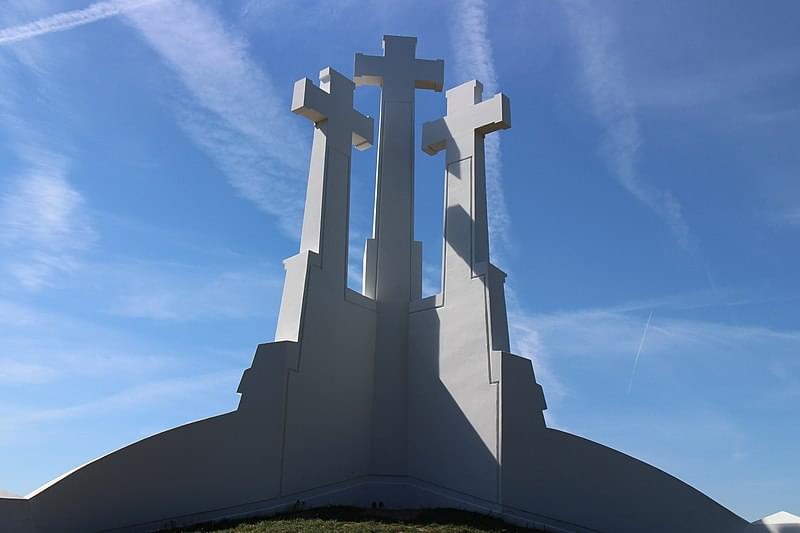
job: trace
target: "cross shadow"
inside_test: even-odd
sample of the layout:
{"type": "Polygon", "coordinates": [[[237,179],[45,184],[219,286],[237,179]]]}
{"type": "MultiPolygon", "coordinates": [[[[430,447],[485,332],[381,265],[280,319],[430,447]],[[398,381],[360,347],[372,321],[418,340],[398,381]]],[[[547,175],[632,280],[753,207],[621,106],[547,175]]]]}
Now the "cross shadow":
{"type": "MultiPolygon", "coordinates": [[[[409,353],[420,370],[418,381],[410,385],[415,402],[411,411],[423,421],[416,436],[409,432],[423,458],[417,475],[462,493],[499,503],[505,511],[561,525],[572,531],[611,531],[624,533],[689,531],[727,533],[742,531],[748,523],[688,484],[640,460],[578,436],[546,427],[542,411],[546,408],[530,360],[511,354],[501,335],[496,335],[477,352],[471,328],[479,328],[486,315],[489,321],[502,318],[500,327],[484,324],[488,332],[506,328],[504,304],[501,318],[487,313],[498,284],[492,278],[492,267],[472,266],[472,279],[458,291],[470,293],[469,284],[478,286],[474,293],[487,295],[481,307],[479,297],[466,302],[448,293],[446,279],[442,308],[426,309],[412,324],[412,336],[421,335],[432,349],[409,353]],[[497,441],[492,441],[491,428],[487,428],[485,413],[496,413],[497,441]],[[486,393],[486,387],[497,387],[497,396],[486,393]],[[427,333],[423,324],[430,323],[431,331],[427,333]],[[483,357],[483,368],[474,362],[483,357]],[[475,370],[468,372],[471,357],[475,370]],[[449,329],[449,320],[457,323],[449,329]]],[[[459,205],[446,209],[446,229],[473,227],[470,215],[459,205]]],[[[459,260],[472,265],[473,253],[463,238],[447,241],[459,260]]]]}
{"type": "MultiPolygon", "coordinates": [[[[737,533],[744,529],[746,522],[687,484],[645,463],[601,445],[561,431],[546,428],[531,361],[512,354],[489,339],[491,302],[497,287],[489,266],[451,293],[445,285],[444,299],[410,313],[407,411],[409,431],[396,437],[408,449],[408,481],[424,482],[428,496],[451,506],[514,515],[518,520],[556,524],[569,531],[737,533]]],[[[178,427],[130,445],[76,469],[36,492],[31,498],[13,502],[0,501],[0,523],[35,523],[37,533],[120,530],[152,530],[174,523],[195,522],[229,514],[263,513],[294,497],[295,491],[282,485],[286,455],[290,450],[298,464],[293,486],[311,490],[322,485],[314,480],[326,472],[331,482],[356,482],[382,473],[369,471],[368,462],[343,455],[362,448],[367,434],[356,421],[369,419],[363,405],[354,409],[369,389],[370,373],[352,360],[354,356],[341,348],[353,333],[327,328],[320,335],[331,335],[338,345],[315,339],[317,358],[298,362],[297,353],[304,341],[261,344],[241,384],[242,398],[238,410],[178,427]],[[306,402],[303,413],[311,413],[329,429],[310,433],[313,439],[335,438],[336,453],[322,441],[286,440],[294,401],[306,402]],[[311,402],[304,394],[292,395],[291,372],[301,375],[321,361],[326,372],[305,386],[316,395],[311,402]],[[349,460],[355,466],[347,471],[340,466],[349,460]],[[349,418],[325,420],[330,414],[349,418]],[[357,388],[361,397],[347,394],[357,388]]],[[[387,507],[405,507],[410,500],[400,492],[383,498],[387,507]]],[[[469,214],[448,209],[449,224],[468,224],[469,214]]],[[[470,264],[472,252],[453,243],[458,259],[470,264]]],[[[317,324],[325,324],[325,309],[317,309],[317,324]]],[[[430,506],[432,500],[423,498],[415,506],[430,506]]]]}

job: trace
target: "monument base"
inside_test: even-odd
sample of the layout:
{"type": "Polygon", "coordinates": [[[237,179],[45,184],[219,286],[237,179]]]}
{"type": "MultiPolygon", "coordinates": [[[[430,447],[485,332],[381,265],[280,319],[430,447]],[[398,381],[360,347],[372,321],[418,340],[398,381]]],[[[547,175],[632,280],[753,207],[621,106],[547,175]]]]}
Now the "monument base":
{"type": "MultiPolygon", "coordinates": [[[[225,520],[264,517],[297,510],[333,506],[357,507],[366,509],[377,508],[400,510],[444,508],[450,508],[494,516],[516,525],[533,528],[541,528],[551,532],[588,533],[597,531],[548,517],[501,505],[406,476],[367,476],[360,478],[282,497],[185,515],[167,516],[159,519],[100,531],[124,533],[142,533],[225,520]]],[[[32,518],[32,501],[25,498],[0,498],[0,512],[4,526],[15,533],[37,533],[42,530],[35,527],[32,518]]],[[[64,516],[58,531],[85,531],[76,525],[77,516],[64,516]]]]}
{"type": "Polygon", "coordinates": [[[356,78],[361,84],[381,84],[381,118],[373,234],[367,246],[363,294],[347,288],[347,274],[351,144],[361,149],[372,141],[372,120],[353,110],[353,82],[328,67],[320,73],[320,88],[304,78],[296,83],[291,108],[315,123],[300,252],[285,261],[286,275],[275,340],[259,346],[240,384],[241,401],[237,410],[174,428],[122,448],[70,472],[21,499],[0,498],[0,530],[24,533],[144,532],[225,519],[265,516],[295,509],[337,505],[391,509],[453,508],[489,514],[519,525],[575,533],[743,533],[747,522],[680,480],[641,461],[581,437],[546,427],[543,414],[546,404],[530,360],[511,353],[504,290],[505,274],[489,262],[484,135],[510,127],[510,102],[502,93],[484,101],[480,82],[470,81],[447,92],[447,115],[423,126],[423,149],[429,154],[446,151],[442,293],[421,300],[422,248],[413,239],[414,91],[421,88],[442,89],[443,62],[415,58],[416,39],[386,36],[384,56],[356,56],[356,78]]]}
{"type": "MultiPolygon", "coordinates": [[[[495,516],[517,525],[570,533],[675,533],[738,533],[749,524],[681,481],[638,460],[588,440],[553,429],[532,427],[515,434],[527,443],[519,447],[510,467],[502,469],[500,495],[493,501],[408,475],[392,476],[357,475],[345,480],[298,491],[282,490],[280,440],[275,438],[281,424],[270,423],[262,410],[250,411],[241,409],[236,411],[182,426],[154,436],[117,451],[66,474],[26,498],[0,498],[0,522],[5,530],[17,533],[59,533],[96,531],[145,532],[225,519],[267,516],[291,510],[330,506],[395,509],[453,508],[495,516]],[[276,446],[267,451],[264,445],[272,440],[276,446]]],[[[268,353],[293,343],[263,345],[268,353]]]]}

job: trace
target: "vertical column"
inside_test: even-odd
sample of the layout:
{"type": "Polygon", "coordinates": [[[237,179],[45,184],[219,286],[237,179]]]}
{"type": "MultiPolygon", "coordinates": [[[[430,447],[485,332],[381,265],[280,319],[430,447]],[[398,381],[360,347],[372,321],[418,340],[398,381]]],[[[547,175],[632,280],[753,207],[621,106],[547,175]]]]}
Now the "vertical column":
{"type": "Polygon", "coordinates": [[[416,88],[442,90],[443,62],[415,59],[416,38],[384,36],[384,56],[356,55],[354,80],[358,83],[382,86],[373,237],[373,242],[368,242],[365,260],[365,294],[375,299],[377,315],[371,468],[373,474],[404,474],[407,470],[407,388],[408,312],[412,291],[413,186],[414,154],[414,115],[415,93],[416,88]]]}
{"type": "Polygon", "coordinates": [[[381,106],[378,172],[379,189],[376,198],[374,236],[377,245],[375,298],[377,303],[375,389],[372,465],[374,473],[401,474],[407,470],[407,345],[408,325],[408,307],[411,289],[411,241],[413,237],[413,161],[414,91],[412,86],[405,100],[383,101],[381,106]]]}
{"type": "Polygon", "coordinates": [[[351,148],[354,144],[360,150],[370,147],[373,131],[373,121],[353,109],[354,82],[329,67],[320,71],[320,88],[315,87],[309,79],[303,79],[296,82],[293,96],[292,111],[306,117],[314,123],[314,134],[300,247],[300,251],[312,251],[322,255],[324,270],[340,274],[343,282],[346,275],[349,204],[349,188],[351,148]]]}
{"type": "Polygon", "coordinates": [[[292,103],[292,111],[309,119],[315,125],[299,254],[285,261],[286,275],[275,340],[298,340],[308,274],[307,265],[313,256],[308,253],[318,254],[328,287],[343,294],[346,284],[348,236],[350,166],[352,145],[361,150],[368,148],[372,142],[374,125],[372,120],[353,109],[354,83],[330,67],[320,71],[320,87],[316,87],[309,79],[298,80],[295,84],[292,103]]]}
{"type": "Polygon", "coordinates": [[[346,284],[346,272],[348,243],[350,154],[341,152],[326,142],[327,123],[323,123],[315,127],[312,149],[312,160],[310,166],[301,240],[300,251],[310,250],[320,255],[322,269],[334,279],[346,284]]]}
{"type": "Polygon", "coordinates": [[[444,292],[475,275],[488,273],[489,260],[488,219],[487,215],[484,140],[485,135],[494,131],[510,127],[510,106],[506,97],[501,94],[482,102],[482,85],[477,81],[471,81],[447,91],[447,115],[441,119],[425,124],[423,128],[423,150],[432,155],[446,148],[446,191],[444,275],[444,292]]]}

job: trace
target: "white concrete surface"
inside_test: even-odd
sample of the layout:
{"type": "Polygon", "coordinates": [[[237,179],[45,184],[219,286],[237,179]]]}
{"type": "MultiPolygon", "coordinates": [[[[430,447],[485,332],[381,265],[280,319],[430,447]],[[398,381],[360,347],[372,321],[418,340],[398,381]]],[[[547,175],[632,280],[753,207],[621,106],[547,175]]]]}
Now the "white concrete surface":
{"type": "Polygon", "coordinates": [[[474,80],[447,91],[447,116],[423,125],[422,148],[428,154],[442,153],[445,185],[442,294],[420,300],[422,249],[413,239],[414,99],[416,89],[443,89],[443,61],[416,59],[414,38],[386,36],[383,56],[356,55],[354,83],[330,68],[321,71],[319,88],[306,78],[296,83],[291,109],[314,123],[306,205],[299,253],[285,261],[286,277],[274,342],[258,346],[251,367],[244,372],[238,391],[242,397],[236,411],[174,428],[121,449],[75,469],[23,499],[0,498],[0,531],[31,533],[106,531],[144,531],[214,519],[274,513],[300,502],[307,506],[338,504],[368,506],[377,501],[390,508],[455,507],[498,515],[518,524],[548,527],[548,531],[623,533],[738,533],[753,526],[681,481],[649,465],[585,439],[546,427],[543,415],[546,403],[530,360],[510,353],[504,290],[505,274],[490,263],[487,218],[484,137],[511,126],[510,100],[501,93],[483,101],[481,84],[474,80]],[[351,146],[362,150],[372,143],[374,122],[353,109],[353,88],[366,83],[382,86],[373,236],[366,244],[363,295],[346,288],[351,146]]]}
{"type": "Polygon", "coordinates": [[[752,523],[747,529],[747,533],[800,533],[800,517],[784,511],[780,511],[752,523]]]}
{"type": "Polygon", "coordinates": [[[375,300],[377,316],[375,336],[373,416],[372,423],[371,473],[401,475],[408,471],[407,437],[408,433],[408,311],[412,293],[416,296],[421,292],[421,243],[413,241],[413,189],[415,145],[414,138],[415,114],[415,93],[417,89],[443,90],[444,61],[416,59],[416,37],[385,36],[383,40],[384,56],[355,54],[354,79],[357,85],[376,85],[381,87],[380,120],[376,175],[376,192],[372,238],[365,248],[365,273],[364,294],[375,300]]]}

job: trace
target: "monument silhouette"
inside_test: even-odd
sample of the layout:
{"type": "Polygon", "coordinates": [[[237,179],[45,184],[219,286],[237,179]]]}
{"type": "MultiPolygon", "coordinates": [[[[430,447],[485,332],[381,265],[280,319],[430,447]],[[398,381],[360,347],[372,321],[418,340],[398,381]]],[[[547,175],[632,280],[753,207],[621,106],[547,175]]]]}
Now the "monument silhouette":
{"type": "Polygon", "coordinates": [[[413,195],[415,144],[415,91],[443,91],[444,61],[415,58],[416,38],[385,36],[383,56],[356,55],[353,81],[329,67],[321,71],[318,86],[306,78],[295,83],[291,110],[313,122],[313,140],[299,253],[285,260],[285,281],[274,343],[260,344],[239,385],[240,403],[235,411],[180,426],[130,445],[73,470],[21,499],[0,498],[0,530],[27,533],[115,531],[145,531],[224,518],[264,515],[302,506],[344,505],[395,508],[449,507],[494,514],[514,523],[564,532],[642,533],[742,533],[747,522],[681,481],[641,461],[577,436],[546,427],[543,415],[546,403],[530,360],[510,352],[504,288],[506,274],[490,263],[484,149],[484,136],[511,126],[510,100],[502,93],[483,99],[481,83],[471,81],[446,91],[447,115],[422,126],[422,151],[445,154],[442,291],[421,299],[422,245],[413,238],[413,195]],[[351,150],[372,146],[374,121],[353,109],[354,89],[361,85],[379,85],[381,92],[373,234],[365,246],[362,292],[347,288],[347,272],[351,150]]]}

